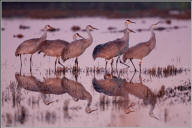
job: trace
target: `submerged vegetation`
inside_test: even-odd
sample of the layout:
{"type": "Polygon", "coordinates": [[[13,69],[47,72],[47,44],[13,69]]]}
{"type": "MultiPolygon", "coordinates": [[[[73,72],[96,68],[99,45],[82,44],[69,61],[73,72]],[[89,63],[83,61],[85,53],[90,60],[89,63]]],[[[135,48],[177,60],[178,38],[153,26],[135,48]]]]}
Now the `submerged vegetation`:
{"type": "MultiPolygon", "coordinates": [[[[97,99],[95,104],[92,105],[92,107],[98,107],[100,111],[108,111],[111,106],[113,111],[122,111],[126,114],[137,111],[135,106],[140,106],[144,107],[150,105],[151,105],[153,109],[149,111],[149,115],[154,118],[159,119],[153,115],[151,115],[156,103],[158,102],[163,103],[170,105],[188,103],[190,103],[191,99],[191,80],[183,81],[178,85],[173,87],[167,87],[163,85],[156,95],[152,90],[145,85],[137,85],[138,83],[127,82],[121,85],[117,89],[114,85],[110,85],[105,89],[112,89],[111,92],[106,92],[107,90],[103,91],[105,94],[100,94],[100,98],[97,99]],[[127,95],[132,95],[138,98],[143,100],[143,103],[134,101],[130,99],[126,99],[126,95],[123,95],[127,87],[127,95]],[[144,86],[149,91],[147,97],[141,97],[139,93],[134,90],[135,87],[141,91],[145,91],[144,86]]],[[[14,111],[13,113],[7,112],[2,112],[2,119],[3,123],[7,126],[19,126],[23,124],[32,119],[37,121],[44,122],[50,124],[55,124],[59,118],[62,118],[57,114],[60,109],[50,110],[42,110],[34,115],[31,112],[30,108],[37,109],[44,105],[42,101],[43,97],[39,95],[41,93],[40,89],[38,96],[36,92],[21,88],[19,84],[15,81],[10,83],[6,89],[2,91],[2,108],[7,104],[12,103],[12,108],[14,111]],[[26,96],[33,93],[37,96],[26,96]],[[28,104],[23,105],[24,101],[28,104]]],[[[81,111],[84,106],[78,105],[74,105],[68,103],[73,102],[78,102],[78,99],[73,98],[74,101],[65,99],[64,101],[56,100],[56,101],[46,105],[51,107],[51,104],[57,105],[57,102],[63,102],[63,106],[61,106],[63,113],[63,120],[70,120],[74,118],[74,115],[69,114],[72,112],[76,112],[81,111]]],[[[171,72],[177,72],[177,68],[173,66],[168,66],[161,71],[168,72],[169,76],[171,72]]],[[[114,76],[112,78],[105,76],[104,78],[107,80],[120,80],[118,83],[125,82],[125,80],[114,76]]],[[[58,96],[55,94],[51,94],[51,97],[57,99],[58,96]]],[[[98,93],[102,93],[99,90],[94,90],[98,93]]],[[[83,73],[88,73],[86,72],[81,72],[79,75],[83,73]]],[[[57,77],[56,80],[61,79],[57,77]]],[[[173,75],[179,75],[178,73],[173,75]]],[[[28,77],[27,75],[22,77],[28,77]]],[[[62,95],[66,95],[64,92],[62,95]]],[[[98,111],[96,108],[94,111],[98,111]]],[[[97,75],[102,75],[101,73],[97,75]]],[[[79,89],[75,91],[80,91],[79,89]]],[[[50,80],[52,79],[54,78],[50,78],[50,80]]],[[[75,85],[78,86],[80,85],[75,85]]],[[[90,94],[93,95],[95,94],[90,94]]]]}
{"type": "Polygon", "coordinates": [[[177,74],[181,74],[181,73],[190,71],[190,69],[184,68],[178,68],[173,65],[169,65],[165,67],[153,67],[149,69],[145,69],[144,72],[146,74],[148,74],[152,76],[161,78],[163,77],[176,76],[177,74]]]}

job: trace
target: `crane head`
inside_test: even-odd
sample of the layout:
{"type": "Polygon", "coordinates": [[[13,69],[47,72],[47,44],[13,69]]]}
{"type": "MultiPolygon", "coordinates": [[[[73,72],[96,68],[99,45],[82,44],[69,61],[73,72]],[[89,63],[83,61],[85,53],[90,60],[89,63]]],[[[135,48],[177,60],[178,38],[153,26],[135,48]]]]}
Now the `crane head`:
{"type": "Polygon", "coordinates": [[[77,36],[81,38],[85,38],[83,37],[78,33],[76,33],[77,36]]]}
{"type": "Polygon", "coordinates": [[[97,30],[98,30],[98,29],[90,25],[87,25],[86,29],[91,30],[95,30],[93,29],[97,30]]]}
{"type": "Polygon", "coordinates": [[[126,20],[125,22],[125,26],[128,27],[128,24],[132,23],[136,24],[136,23],[130,20],[126,20]]]}
{"type": "Polygon", "coordinates": [[[83,39],[85,38],[83,37],[78,33],[75,33],[73,37],[73,40],[77,40],[78,36],[79,37],[83,39]]]}
{"type": "Polygon", "coordinates": [[[44,29],[45,31],[55,29],[53,27],[49,25],[45,25],[44,29]]]}
{"type": "Polygon", "coordinates": [[[125,21],[126,25],[127,24],[133,23],[136,24],[136,23],[128,19],[128,20],[125,21]]]}
{"type": "Polygon", "coordinates": [[[153,27],[155,26],[161,23],[162,23],[162,21],[158,21],[157,23],[151,25],[150,28],[151,29],[155,28],[153,27]]]}

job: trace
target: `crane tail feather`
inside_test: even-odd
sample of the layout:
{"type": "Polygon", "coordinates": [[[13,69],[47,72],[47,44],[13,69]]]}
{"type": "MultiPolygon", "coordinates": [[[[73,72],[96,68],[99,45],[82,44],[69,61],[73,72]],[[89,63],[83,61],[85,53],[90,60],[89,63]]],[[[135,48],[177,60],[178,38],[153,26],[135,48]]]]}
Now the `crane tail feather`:
{"type": "Polygon", "coordinates": [[[125,54],[124,54],[122,59],[124,63],[125,63],[127,59],[125,54]]]}
{"type": "Polygon", "coordinates": [[[94,88],[96,91],[101,93],[102,91],[102,90],[98,84],[97,85],[97,81],[98,80],[94,79],[92,80],[92,84],[94,88]]]}
{"type": "Polygon", "coordinates": [[[93,59],[95,60],[96,59],[98,54],[100,51],[102,47],[102,45],[97,45],[94,49],[92,55],[93,59]]]}
{"type": "Polygon", "coordinates": [[[15,55],[16,57],[20,55],[16,49],[15,55]]]}

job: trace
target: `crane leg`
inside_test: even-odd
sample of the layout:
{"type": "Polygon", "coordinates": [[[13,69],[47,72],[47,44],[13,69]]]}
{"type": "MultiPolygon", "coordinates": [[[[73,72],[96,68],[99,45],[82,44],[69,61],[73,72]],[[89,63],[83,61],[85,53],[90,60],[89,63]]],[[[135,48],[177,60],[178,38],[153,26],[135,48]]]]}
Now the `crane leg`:
{"type": "Polygon", "coordinates": [[[78,58],[76,56],[75,63],[75,67],[78,68],[78,58]]]}
{"type": "Polygon", "coordinates": [[[78,59],[77,57],[77,68],[79,66],[78,59]]]}
{"type": "Polygon", "coordinates": [[[125,63],[123,63],[120,59],[120,63],[128,67],[129,69],[130,66],[125,63]]]}
{"type": "Polygon", "coordinates": [[[117,65],[120,58],[119,55],[116,61],[116,71],[117,69],[117,65]]]}
{"type": "Polygon", "coordinates": [[[58,57],[57,59],[56,57],[55,64],[55,73],[56,71],[56,66],[58,57]]]}
{"type": "Polygon", "coordinates": [[[107,70],[107,65],[108,61],[106,60],[105,59],[106,63],[105,66],[105,70],[107,70]]]}
{"type": "Polygon", "coordinates": [[[137,70],[135,66],[132,61],[132,59],[130,59],[131,62],[134,67],[136,73],[137,70]]]}
{"type": "Polygon", "coordinates": [[[134,73],[131,79],[130,78],[130,83],[132,83],[132,79],[133,79],[136,73],[135,71],[134,73]]]}
{"type": "Polygon", "coordinates": [[[113,71],[113,57],[111,60],[111,68],[113,71]]]}
{"type": "Polygon", "coordinates": [[[58,62],[61,66],[66,67],[60,62],[60,58],[58,58],[58,62]]]}
{"type": "Polygon", "coordinates": [[[139,63],[140,71],[141,73],[141,70],[142,58],[139,63]]]}
{"type": "Polygon", "coordinates": [[[22,63],[22,61],[21,54],[18,56],[20,56],[20,60],[21,64],[20,69],[20,75],[21,75],[22,63]]]}
{"type": "Polygon", "coordinates": [[[32,69],[32,55],[31,53],[30,62],[30,73],[32,69]]]}
{"type": "Polygon", "coordinates": [[[22,69],[22,61],[21,54],[19,55],[20,57],[21,67],[22,69]]]}

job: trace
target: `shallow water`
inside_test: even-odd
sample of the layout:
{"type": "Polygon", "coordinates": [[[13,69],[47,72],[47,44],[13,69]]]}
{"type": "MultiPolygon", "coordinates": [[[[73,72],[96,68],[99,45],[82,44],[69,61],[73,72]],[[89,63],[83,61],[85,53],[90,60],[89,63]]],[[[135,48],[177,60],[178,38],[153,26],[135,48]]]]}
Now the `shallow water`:
{"type": "MultiPolygon", "coordinates": [[[[106,62],[102,59],[98,59],[94,62],[92,58],[92,52],[94,47],[99,44],[121,37],[122,33],[112,33],[106,28],[114,27],[121,31],[124,27],[124,19],[84,18],[54,19],[45,20],[29,19],[2,19],[2,27],[6,29],[2,32],[1,67],[2,79],[1,83],[2,91],[2,125],[5,126],[190,126],[191,98],[190,59],[190,20],[172,20],[171,24],[160,24],[159,27],[166,27],[179,26],[179,29],[172,29],[160,31],[155,31],[157,43],[155,48],[148,56],[143,59],[142,68],[142,74],[138,73],[134,74],[132,64],[127,61],[131,68],[127,69],[124,65],[118,64],[118,73],[115,71],[111,76],[99,71],[95,72],[91,70],[94,66],[100,69],[104,68],[106,62]],[[75,76],[71,71],[67,71],[64,76],[64,73],[53,74],[55,57],[45,57],[41,54],[33,54],[32,74],[30,74],[29,65],[29,55],[22,56],[22,59],[24,63],[20,75],[20,61],[18,57],[16,58],[14,53],[18,45],[23,41],[32,38],[40,37],[42,32],[40,30],[46,23],[56,28],[60,28],[60,31],[48,33],[47,39],[62,39],[68,41],[72,41],[72,36],[74,32],[70,30],[73,25],[79,25],[82,29],[89,24],[100,29],[92,32],[94,40],[93,44],[87,49],[83,55],[79,57],[79,65],[82,71],[78,73],[76,82],[75,76]],[[177,69],[182,68],[181,72],[175,74],[171,74],[166,77],[158,77],[149,73],[143,72],[158,67],[166,68],[169,65],[174,65],[177,69]],[[20,24],[30,26],[30,29],[22,30],[18,28],[20,24]],[[20,39],[12,36],[20,33],[25,36],[20,39]],[[90,100],[90,108],[86,107],[90,100]],[[88,109],[93,110],[90,114],[88,109]],[[104,86],[102,82],[107,83],[104,86]],[[165,87],[161,94],[161,90],[165,87]],[[132,107],[128,107],[132,104],[132,107]]],[[[137,23],[128,26],[135,31],[140,28],[147,29],[151,24],[164,19],[154,18],[143,18],[141,19],[131,19],[137,23]]],[[[130,47],[140,42],[147,41],[150,36],[150,31],[145,31],[130,34],[130,47]]],[[[71,69],[74,63],[74,59],[66,61],[65,65],[71,69]]],[[[86,33],[82,31],[78,31],[82,36],[87,37],[86,33]]],[[[137,68],[138,68],[138,60],[133,60],[137,68]]],[[[110,73],[110,65],[108,65],[108,73],[110,73]]]]}

